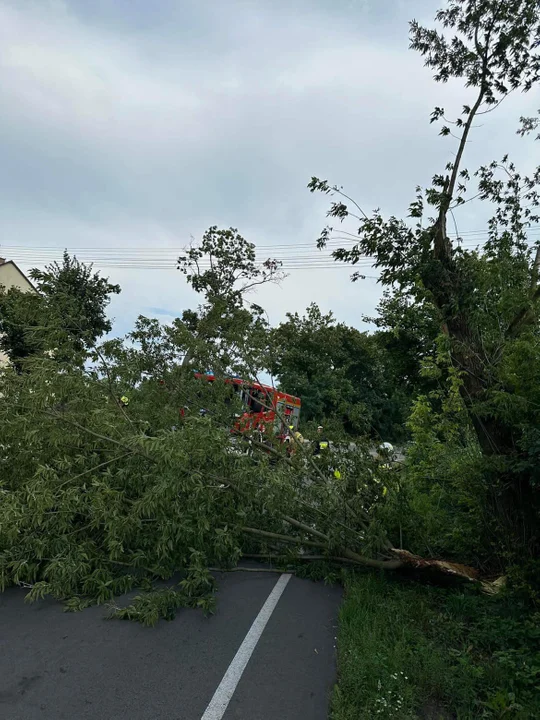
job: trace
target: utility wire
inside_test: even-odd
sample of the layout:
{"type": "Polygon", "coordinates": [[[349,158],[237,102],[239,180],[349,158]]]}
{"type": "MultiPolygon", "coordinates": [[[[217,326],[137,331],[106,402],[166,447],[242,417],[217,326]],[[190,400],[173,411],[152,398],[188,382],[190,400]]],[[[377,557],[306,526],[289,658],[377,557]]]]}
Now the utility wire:
{"type": "MultiPolygon", "coordinates": [[[[75,252],[81,255],[90,253],[111,254],[124,254],[129,251],[130,256],[143,256],[155,257],[157,253],[167,252],[172,254],[176,257],[183,252],[182,248],[170,246],[154,246],[145,248],[125,246],[108,246],[104,247],[96,246],[83,246],[75,248],[75,252]]],[[[65,247],[55,246],[34,246],[1,244],[0,248],[20,253],[29,252],[38,255],[43,255],[63,253],[65,247]]],[[[278,251],[282,252],[295,251],[300,248],[307,248],[314,251],[314,243],[305,243],[289,244],[260,245],[255,247],[257,251],[278,251]]],[[[470,245],[489,237],[489,232],[485,230],[460,232],[458,236],[454,233],[449,233],[450,239],[466,238],[465,244],[470,245]]],[[[350,237],[332,237],[325,246],[329,248],[341,246],[345,243],[356,244],[357,240],[350,237]]],[[[529,228],[528,233],[533,239],[537,239],[540,232],[540,225],[529,228]]]]}
{"type": "MultiPolygon", "coordinates": [[[[100,248],[95,248],[91,250],[83,250],[76,248],[71,251],[82,261],[120,265],[127,264],[131,265],[138,264],[154,264],[170,266],[177,264],[178,253],[173,251],[164,252],[162,249],[156,248],[149,254],[138,253],[136,249],[126,248],[121,252],[117,251],[113,253],[109,250],[100,248]]],[[[22,262],[46,262],[61,259],[63,252],[60,248],[52,248],[36,250],[21,246],[0,246],[0,251],[22,262]]],[[[285,263],[317,263],[334,262],[331,252],[314,251],[313,253],[296,254],[292,253],[275,253],[268,255],[273,259],[285,263]]],[[[372,257],[365,255],[358,255],[358,261],[373,261],[372,257]]],[[[461,245],[470,249],[478,244],[468,241],[461,245]]],[[[203,265],[208,261],[202,259],[199,263],[203,265]]]]}
{"type": "MultiPolygon", "coordinates": [[[[327,242],[326,252],[316,250],[313,244],[282,244],[257,246],[256,251],[260,260],[269,257],[281,263],[281,270],[323,270],[344,268],[350,270],[372,269],[375,257],[360,255],[355,263],[338,262],[333,259],[332,251],[349,243],[352,248],[357,241],[350,237],[333,237],[327,242]],[[303,248],[309,248],[310,252],[306,252],[303,248]]],[[[110,269],[121,269],[176,270],[178,257],[183,250],[168,246],[142,248],[136,247],[97,247],[85,246],[71,250],[81,261],[94,264],[97,268],[110,269]]],[[[10,255],[17,261],[26,265],[45,263],[61,259],[65,248],[57,246],[0,245],[0,252],[4,255],[10,255]]],[[[472,248],[477,247],[490,236],[486,229],[461,232],[458,237],[465,238],[460,247],[472,248]]],[[[528,230],[528,238],[531,242],[540,240],[540,224],[528,230]]],[[[198,266],[203,270],[210,269],[209,261],[202,259],[198,266]]],[[[376,275],[366,276],[377,280],[376,275]]]]}
{"type": "MultiPolygon", "coordinates": [[[[145,248],[126,246],[81,246],[73,250],[80,255],[98,252],[109,255],[130,253],[130,256],[155,257],[157,253],[171,253],[175,258],[183,252],[183,248],[172,246],[154,246],[145,248]]],[[[25,253],[30,252],[34,255],[46,255],[63,253],[64,246],[38,246],[1,244],[0,248],[18,253],[25,253]]],[[[256,251],[275,251],[286,252],[291,251],[295,252],[299,249],[307,248],[315,251],[314,243],[306,243],[288,244],[262,245],[256,246],[256,251]]],[[[459,233],[459,237],[454,233],[448,233],[451,239],[466,237],[464,244],[473,245],[485,238],[489,238],[489,231],[470,231],[459,233]]],[[[358,240],[348,237],[334,237],[327,242],[326,247],[330,248],[342,246],[346,242],[354,246],[358,240]]],[[[540,226],[536,226],[528,230],[528,235],[533,239],[537,239],[540,233],[540,226]]]]}

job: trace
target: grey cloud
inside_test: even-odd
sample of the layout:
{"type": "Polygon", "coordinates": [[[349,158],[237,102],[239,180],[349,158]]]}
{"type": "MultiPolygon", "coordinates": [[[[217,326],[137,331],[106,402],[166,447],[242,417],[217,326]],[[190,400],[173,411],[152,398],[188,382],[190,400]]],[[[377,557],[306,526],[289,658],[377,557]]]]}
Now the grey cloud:
{"type": "MultiPolygon", "coordinates": [[[[436,0],[347,1],[233,1],[225,3],[163,0],[106,2],[28,0],[20,2],[0,2],[0,85],[5,102],[0,125],[4,153],[0,176],[0,232],[5,244],[80,247],[103,247],[181,247],[211,224],[238,227],[247,238],[263,246],[313,242],[323,223],[327,199],[309,195],[305,186],[312,173],[344,185],[368,212],[379,205],[386,212],[405,214],[417,183],[426,184],[452,154],[452,141],[439,139],[427,120],[434,104],[459,109],[464,100],[460,85],[435,86],[419,58],[407,50],[407,21],[414,13],[430,18],[438,4],[436,0]]],[[[259,294],[274,320],[289,310],[302,310],[314,299],[346,321],[359,324],[362,314],[372,314],[380,292],[373,279],[350,285],[346,268],[324,271],[293,271],[281,288],[266,288],[259,294]]],[[[139,271],[115,268],[105,271],[125,289],[111,307],[122,329],[144,308],[185,308],[198,302],[172,267],[170,271],[139,271]]],[[[491,159],[491,138],[502,133],[520,160],[526,158],[526,145],[512,134],[519,114],[538,105],[533,95],[514,99],[496,115],[485,117],[486,128],[477,130],[469,149],[470,167],[491,159]]],[[[471,203],[456,217],[461,229],[481,227],[483,217],[471,203]]]]}

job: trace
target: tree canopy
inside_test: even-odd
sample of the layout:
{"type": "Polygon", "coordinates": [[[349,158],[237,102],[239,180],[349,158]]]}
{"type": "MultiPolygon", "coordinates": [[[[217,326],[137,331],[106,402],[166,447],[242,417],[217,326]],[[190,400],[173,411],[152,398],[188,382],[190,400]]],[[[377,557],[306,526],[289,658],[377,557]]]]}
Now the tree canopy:
{"type": "Polygon", "coordinates": [[[296,313],[287,315],[287,320],[271,331],[270,342],[272,353],[270,371],[283,387],[302,398],[302,417],[305,422],[312,420],[321,422],[326,418],[336,418],[351,435],[369,435],[385,440],[403,437],[402,430],[406,416],[396,377],[392,373],[385,346],[378,337],[337,322],[331,313],[324,315],[316,304],[312,304],[302,318],[296,313]]]}
{"type": "Polygon", "coordinates": [[[262,359],[256,348],[265,344],[255,340],[267,332],[267,322],[263,308],[247,299],[248,294],[258,286],[268,283],[278,283],[284,278],[280,263],[269,258],[263,262],[257,262],[255,245],[247,240],[234,228],[222,229],[213,226],[205,232],[199,245],[191,244],[178,259],[178,269],[186,276],[186,280],[197,293],[203,296],[203,301],[198,308],[184,311],[180,325],[187,334],[186,342],[190,344],[191,350],[185,353],[183,363],[192,364],[195,339],[199,354],[204,355],[207,347],[222,348],[221,365],[231,372],[247,371],[251,375],[261,368],[262,359]]]}
{"type": "Polygon", "coordinates": [[[120,293],[120,287],[103,278],[88,265],[79,262],[76,257],[72,257],[65,251],[61,265],[55,262],[43,270],[33,269],[29,274],[35,284],[37,293],[25,293],[13,287],[6,292],[0,292],[0,346],[17,368],[21,369],[24,358],[53,351],[58,358],[64,353],[80,353],[93,346],[98,339],[111,330],[112,326],[106,312],[111,295],[120,293]]]}

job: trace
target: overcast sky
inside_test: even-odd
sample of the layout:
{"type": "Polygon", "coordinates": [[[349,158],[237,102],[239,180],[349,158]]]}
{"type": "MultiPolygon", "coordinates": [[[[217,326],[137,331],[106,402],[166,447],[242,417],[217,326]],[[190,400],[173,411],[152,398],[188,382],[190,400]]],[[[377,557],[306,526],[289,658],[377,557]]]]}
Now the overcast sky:
{"type": "MultiPolygon", "coordinates": [[[[424,184],[451,159],[456,141],[437,137],[438,128],[428,122],[433,105],[459,109],[469,97],[459,84],[435,85],[421,58],[408,49],[408,20],[414,17],[429,24],[441,0],[224,0],[0,0],[0,87],[1,91],[0,236],[0,252],[27,268],[45,263],[43,248],[64,248],[95,258],[98,268],[116,250],[116,258],[172,258],[210,225],[233,226],[262,249],[261,256],[306,256],[305,265],[318,257],[314,242],[325,221],[326,198],[311,195],[305,186],[312,174],[343,185],[367,211],[380,207],[387,213],[404,214],[418,184],[424,184]]],[[[381,290],[373,278],[351,285],[347,268],[313,269],[294,269],[280,287],[263,288],[256,297],[277,323],[287,311],[303,311],[313,300],[347,323],[362,327],[362,314],[373,314],[381,290]]],[[[104,271],[124,289],[111,308],[117,333],[125,333],[139,313],[167,319],[198,303],[171,261],[171,270],[114,268],[104,271]]],[[[514,135],[520,114],[531,114],[540,106],[539,93],[511,97],[475,130],[466,163],[470,169],[510,151],[518,163],[530,163],[531,143],[514,135]]],[[[470,203],[457,217],[460,233],[485,229],[483,210],[470,203]]]]}

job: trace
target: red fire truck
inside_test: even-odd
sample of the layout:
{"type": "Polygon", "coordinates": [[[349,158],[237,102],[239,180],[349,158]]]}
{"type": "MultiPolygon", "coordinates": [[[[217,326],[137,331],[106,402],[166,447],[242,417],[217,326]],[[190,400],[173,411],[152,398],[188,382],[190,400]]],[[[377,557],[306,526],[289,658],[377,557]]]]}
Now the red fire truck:
{"type": "MultiPolygon", "coordinates": [[[[241,432],[252,430],[275,435],[282,438],[297,430],[301,406],[301,399],[267,385],[244,380],[240,378],[234,377],[225,379],[225,383],[233,385],[235,392],[239,393],[245,411],[235,424],[235,429],[241,432]]],[[[196,377],[212,382],[216,380],[215,376],[211,374],[195,373],[196,377]]]]}

